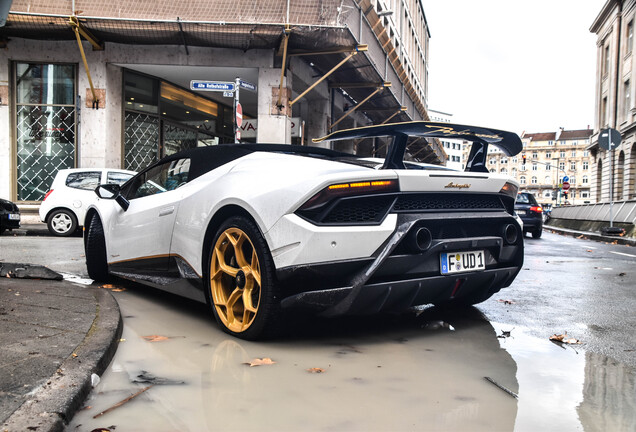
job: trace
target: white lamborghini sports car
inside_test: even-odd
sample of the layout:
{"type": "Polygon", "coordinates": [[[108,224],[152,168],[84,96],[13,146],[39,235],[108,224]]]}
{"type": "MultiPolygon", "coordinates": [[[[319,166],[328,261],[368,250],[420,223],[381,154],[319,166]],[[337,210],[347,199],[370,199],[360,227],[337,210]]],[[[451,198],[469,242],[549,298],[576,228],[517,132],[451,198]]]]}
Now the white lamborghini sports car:
{"type": "Polygon", "coordinates": [[[483,301],[513,282],[523,263],[523,237],[519,219],[513,213],[518,184],[506,176],[487,173],[486,160],[488,145],[495,145],[508,155],[520,153],[523,144],[515,133],[444,123],[410,122],[339,131],[315,141],[364,139],[372,136],[393,137],[384,163],[316,147],[256,144],[232,144],[191,149],[166,157],[121,185],[101,185],[95,190],[100,199],[87,211],[84,240],[88,273],[96,281],[106,281],[112,274],[207,303],[223,330],[246,340],[270,336],[280,330],[283,309],[298,308],[326,316],[397,311],[424,304],[469,305],[483,301]],[[403,161],[409,137],[461,138],[473,143],[465,172],[403,161]]]}

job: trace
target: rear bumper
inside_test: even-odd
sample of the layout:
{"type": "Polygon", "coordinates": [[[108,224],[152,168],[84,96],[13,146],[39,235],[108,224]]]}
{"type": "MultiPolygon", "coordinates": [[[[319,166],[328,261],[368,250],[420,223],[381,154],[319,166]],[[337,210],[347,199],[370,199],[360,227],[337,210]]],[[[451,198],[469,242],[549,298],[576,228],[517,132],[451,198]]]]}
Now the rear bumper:
{"type": "Polygon", "coordinates": [[[412,306],[430,303],[441,303],[454,300],[484,299],[512,283],[523,263],[523,242],[522,229],[515,218],[505,213],[454,215],[400,215],[397,228],[390,238],[369,258],[292,267],[280,269],[277,274],[284,297],[281,304],[285,308],[304,308],[328,316],[373,313],[381,311],[402,310],[412,306]],[[440,253],[457,251],[484,250],[486,270],[442,275],[440,269],[440,253]],[[432,240],[424,250],[414,250],[412,240],[414,232],[423,227],[431,230],[432,240]],[[509,224],[513,226],[517,235],[514,241],[506,240],[504,230],[509,224]]]}
{"type": "Polygon", "coordinates": [[[380,312],[405,310],[413,306],[428,304],[437,304],[455,300],[471,299],[477,297],[487,298],[501,289],[510,285],[520,270],[518,266],[450,276],[436,276],[389,282],[366,284],[356,293],[354,286],[306,292],[284,299],[281,305],[285,308],[301,308],[326,315],[359,314],[370,314],[380,312]]]}

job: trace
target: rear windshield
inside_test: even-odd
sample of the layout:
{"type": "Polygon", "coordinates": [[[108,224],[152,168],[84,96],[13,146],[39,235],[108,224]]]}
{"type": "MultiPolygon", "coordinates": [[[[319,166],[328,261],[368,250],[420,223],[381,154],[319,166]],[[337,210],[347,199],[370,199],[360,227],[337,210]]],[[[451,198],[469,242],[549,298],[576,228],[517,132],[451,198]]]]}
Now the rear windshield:
{"type": "Polygon", "coordinates": [[[518,194],[516,202],[518,203],[535,205],[538,203],[537,202],[535,198],[532,194],[521,193],[523,194],[518,194]]]}

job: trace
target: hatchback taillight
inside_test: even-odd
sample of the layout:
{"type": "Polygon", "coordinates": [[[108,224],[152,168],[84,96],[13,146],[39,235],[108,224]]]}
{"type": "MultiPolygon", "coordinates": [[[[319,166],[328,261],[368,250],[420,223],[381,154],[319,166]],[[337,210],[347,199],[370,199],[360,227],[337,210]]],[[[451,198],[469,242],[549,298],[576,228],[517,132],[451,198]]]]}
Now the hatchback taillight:
{"type": "Polygon", "coordinates": [[[533,206],[528,209],[532,212],[538,213],[542,213],[543,210],[541,206],[533,206]]]}
{"type": "Polygon", "coordinates": [[[45,195],[42,201],[45,201],[48,196],[53,192],[53,189],[52,189],[48,191],[45,195]]]}

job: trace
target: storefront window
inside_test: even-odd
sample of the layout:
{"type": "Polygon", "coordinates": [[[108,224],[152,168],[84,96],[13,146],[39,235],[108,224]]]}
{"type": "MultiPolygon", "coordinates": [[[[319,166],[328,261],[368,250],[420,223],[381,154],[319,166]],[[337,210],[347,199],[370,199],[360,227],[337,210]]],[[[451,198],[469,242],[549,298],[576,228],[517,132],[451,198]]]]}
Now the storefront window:
{"type": "Polygon", "coordinates": [[[223,119],[232,120],[233,116],[223,116],[227,108],[213,101],[189,91],[153,77],[142,75],[126,70],[124,74],[125,87],[124,100],[125,119],[124,168],[139,171],[165,156],[173,154],[179,151],[200,146],[214,145],[223,142],[230,142],[231,128],[223,127],[223,119]]]}
{"type": "Polygon", "coordinates": [[[17,201],[38,201],[42,200],[58,170],[75,167],[75,148],[76,118],[74,97],[75,93],[75,65],[19,63],[15,63],[17,158],[17,201]]]}

